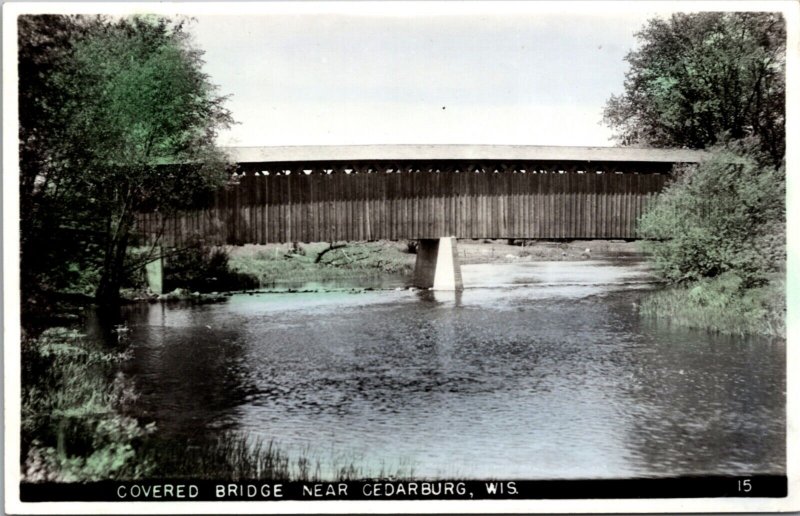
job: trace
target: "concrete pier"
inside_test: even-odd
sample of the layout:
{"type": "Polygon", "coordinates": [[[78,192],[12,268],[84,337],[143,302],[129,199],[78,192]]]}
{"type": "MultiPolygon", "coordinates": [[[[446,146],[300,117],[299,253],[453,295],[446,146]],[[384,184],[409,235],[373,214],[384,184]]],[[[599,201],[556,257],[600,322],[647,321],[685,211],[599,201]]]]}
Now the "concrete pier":
{"type": "Polygon", "coordinates": [[[414,275],[414,285],[420,288],[430,288],[434,290],[451,291],[463,290],[463,285],[460,266],[457,255],[457,239],[453,237],[444,237],[437,239],[419,239],[414,275]]]}
{"type": "Polygon", "coordinates": [[[153,251],[157,257],[153,261],[149,262],[145,265],[145,271],[147,284],[150,291],[156,294],[163,294],[163,260],[161,248],[158,248],[153,251]]]}

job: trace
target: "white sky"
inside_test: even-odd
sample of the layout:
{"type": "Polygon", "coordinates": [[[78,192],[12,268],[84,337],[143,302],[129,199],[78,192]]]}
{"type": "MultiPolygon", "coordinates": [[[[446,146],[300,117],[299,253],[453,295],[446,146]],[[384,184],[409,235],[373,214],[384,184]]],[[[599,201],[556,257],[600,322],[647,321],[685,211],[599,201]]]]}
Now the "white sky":
{"type": "Polygon", "coordinates": [[[601,123],[603,105],[611,94],[621,94],[626,66],[623,57],[635,44],[634,32],[657,13],[652,11],[570,14],[557,11],[546,13],[512,7],[497,12],[482,10],[456,14],[395,12],[295,13],[244,15],[199,15],[191,28],[197,45],[205,51],[206,71],[223,94],[232,95],[227,105],[239,123],[220,135],[219,144],[241,146],[430,143],[564,145],[609,146],[612,131],[601,123]]]}

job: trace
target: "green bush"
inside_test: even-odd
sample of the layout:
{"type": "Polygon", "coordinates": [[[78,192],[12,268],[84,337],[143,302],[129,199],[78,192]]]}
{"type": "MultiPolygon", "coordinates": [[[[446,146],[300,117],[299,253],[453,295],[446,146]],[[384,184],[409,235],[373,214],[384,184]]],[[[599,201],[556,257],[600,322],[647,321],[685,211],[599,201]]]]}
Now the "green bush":
{"type": "Polygon", "coordinates": [[[785,281],[782,276],[785,266],[785,169],[770,167],[751,145],[735,142],[724,149],[715,149],[711,159],[695,167],[684,169],[656,200],[639,222],[640,236],[649,239],[643,245],[652,255],[657,271],[676,286],[652,295],[642,303],[641,312],[646,315],[664,317],[677,324],[727,333],[748,333],[778,336],[785,336],[785,281]]]}
{"type": "Polygon", "coordinates": [[[164,287],[167,292],[177,288],[184,288],[192,291],[205,292],[239,290],[258,287],[257,282],[248,275],[232,270],[229,265],[229,254],[224,248],[207,246],[201,243],[196,242],[174,253],[165,260],[164,275],[164,287]]]}
{"type": "Polygon", "coordinates": [[[763,285],[771,273],[783,269],[785,261],[785,218],[784,211],[785,171],[762,165],[751,154],[727,149],[715,150],[712,159],[692,168],[683,169],[640,220],[638,228],[641,237],[649,239],[644,248],[653,254],[657,270],[667,279],[673,282],[689,282],[718,276],[729,271],[735,272],[742,282],[741,288],[763,285]]]}

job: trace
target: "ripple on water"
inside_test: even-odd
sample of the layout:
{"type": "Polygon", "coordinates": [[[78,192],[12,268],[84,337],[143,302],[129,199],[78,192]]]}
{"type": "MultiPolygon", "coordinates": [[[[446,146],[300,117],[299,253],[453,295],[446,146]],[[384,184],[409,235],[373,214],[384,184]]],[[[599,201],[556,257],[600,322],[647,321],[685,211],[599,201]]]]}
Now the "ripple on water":
{"type": "Polygon", "coordinates": [[[547,478],[621,477],[635,475],[772,473],[785,471],[784,435],[785,349],[784,343],[715,336],[656,325],[639,319],[633,305],[653,286],[647,269],[639,263],[590,262],[464,266],[464,293],[391,291],[235,296],[224,304],[169,308],[154,306],[131,313],[129,323],[135,358],[126,366],[141,389],[140,410],[156,419],[162,432],[183,433],[234,428],[277,440],[285,449],[339,457],[358,457],[363,468],[375,471],[383,464],[409,464],[419,476],[547,478]]]}

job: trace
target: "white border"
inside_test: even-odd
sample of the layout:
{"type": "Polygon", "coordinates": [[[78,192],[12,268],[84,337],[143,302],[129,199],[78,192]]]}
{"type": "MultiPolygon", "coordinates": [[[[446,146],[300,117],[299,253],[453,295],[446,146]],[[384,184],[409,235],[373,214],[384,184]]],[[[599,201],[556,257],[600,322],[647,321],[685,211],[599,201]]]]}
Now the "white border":
{"type": "MultiPolygon", "coordinates": [[[[466,2],[335,2],[201,3],[6,3],[3,7],[3,256],[5,431],[5,511],[16,514],[83,514],[322,513],[436,513],[543,512],[550,513],[583,512],[591,513],[754,512],[800,511],[800,457],[798,453],[798,383],[796,373],[787,375],[787,471],[789,478],[789,497],[784,499],[706,498],[702,499],[592,500],[376,501],[192,502],[23,503],[19,501],[20,354],[19,349],[19,235],[16,16],[23,13],[91,13],[128,14],[136,12],[151,12],[163,14],[232,14],[385,15],[411,17],[419,16],[472,15],[522,12],[551,12],[612,17],[621,12],[683,11],[781,11],[787,19],[787,92],[800,92],[798,76],[800,2],[788,1],[716,2],[712,1],[684,2],[466,2]]],[[[787,372],[799,371],[797,296],[800,292],[800,278],[796,267],[800,252],[800,241],[796,232],[789,230],[787,236],[788,269],[787,372]]],[[[792,143],[798,141],[798,97],[789,93],[787,102],[787,228],[793,226],[798,214],[798,163],[800,152],[792,143]]]]}

